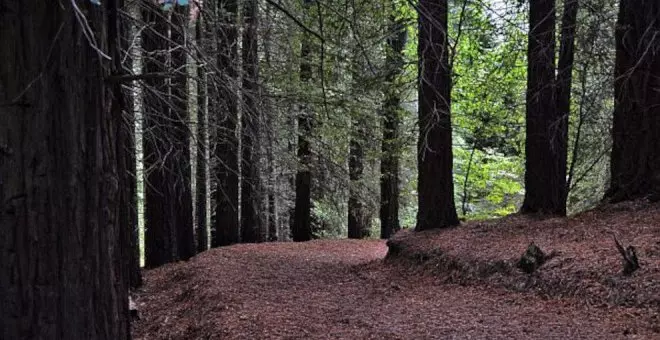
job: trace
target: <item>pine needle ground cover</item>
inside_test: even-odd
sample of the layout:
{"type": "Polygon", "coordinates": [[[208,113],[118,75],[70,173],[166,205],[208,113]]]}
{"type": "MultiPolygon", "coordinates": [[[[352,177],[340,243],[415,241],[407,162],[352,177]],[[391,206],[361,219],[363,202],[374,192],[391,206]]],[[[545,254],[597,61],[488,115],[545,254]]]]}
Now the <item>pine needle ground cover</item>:
{"type": "Polygon", "coordinates": [[[145,287],[136,294],[141,318],[132,325],[135,339],[461,339],[653,339],[660,336],[660,223],[660,205],[639,202],[607,206],[572,217],[542,220],[516,216],[495,220],[465,223],[455,228],[415,233],[403,230],[390,241],[389,254],[386,242],[374,240],[319,240],[302,243],[243,244],[209,250],[186,262],[171,264],[145,272],[145,287]],[[547,255],[554,254],[530,275],[515,266],[532,241],[547,255]],[[641,267],[628,276],[623,274],[622,258],[614,244],[613,233],[624,246],[634,245],[641,267]]]}

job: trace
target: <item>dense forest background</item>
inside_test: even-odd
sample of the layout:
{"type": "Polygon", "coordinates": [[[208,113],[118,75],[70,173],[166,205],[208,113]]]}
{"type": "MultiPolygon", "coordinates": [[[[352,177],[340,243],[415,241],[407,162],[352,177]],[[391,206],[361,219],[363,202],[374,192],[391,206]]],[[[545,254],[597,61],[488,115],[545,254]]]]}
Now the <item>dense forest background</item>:
{"type": "MultiPolygon", "coordinates": [[[[187,78],[185,113],[179,114],[190,134],[192,173],[194,204],[197,220],[210,220],[196,230],[221,244],[243,241],[288,240],[296,218],[296,198],[304,182],[311,207],[310,225],[312,237],[344,237],[351,234],[349,224],[355,221],[358,235],[379,237],[381,196],[398,200],[397,225],[414,228],[417,214],[418,30],[416,6],[404,1],[349,1],[309,3],[267,2],[250,4],[222,1],[175,6],[182,13],[139,2],[127,2],[131,28],[125,52],[133,62],[125,65],[136,74],[148,70],[187,78]],[[185,51],[185,64],[166,60],[157,66],[158,49],[147,41],[161,29],[160,40],[180,29],[186,42],[171,48],[185,51]],[[221,221],[254,225],[255,234],[233,231],[234,236],[223,234],[221,221]],[[395,189],[380,186],[390,172],[395,189]],[[260,211],[249,218],[241,210],[260,211]],[[186,16],[178,22],[172,17],[186,16]]],[[[467,220],[501,216],[519,211],[524,197],[526,84],[529,7],[524,1],[449,1],[448,50],[452,81],[451,96],[454,201],[460,217],[467,220]]],[[[568,213],[574,213],[593,207],[602,199],[608,181],[612,123],[616,5],[613,1],[582,2],[574,31],[575,58],[572,69],[567,158],[568,213]]],[[[151,126],[148,118],[161,116],[167,97],[148,99],[159,90],[153,82],[140,77],[130,87],[138,119],[137,136],[146,140],[164,138],[178,130],[151,126]]],[[[151,171],[159,164],[149,164],[149,155],[138,149],[138,176],[141,207],[151,171]]]]}

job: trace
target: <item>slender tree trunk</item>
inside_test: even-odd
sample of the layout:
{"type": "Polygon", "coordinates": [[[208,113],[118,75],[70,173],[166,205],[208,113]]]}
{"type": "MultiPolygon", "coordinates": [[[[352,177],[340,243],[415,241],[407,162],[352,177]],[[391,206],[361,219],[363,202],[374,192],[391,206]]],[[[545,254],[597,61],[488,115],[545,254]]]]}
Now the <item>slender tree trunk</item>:
{"type": "MultiPolygon", "coordinates": [[[[312,154],[310,141],[312,133],[313,114],[306,105],[301,105],[302,109],[298,118],[298,129],[297,156],[300,164],[295,179],[295,199],[294,218],[292,232],[292,237],[295,242],[308,241],[312,239],[311,221],[311,168],[312,154]]],[[[303,84],[311,82],[312,76],[312,67],[309,59],[311,58],[311,43],[309,34],[305,32],[303,36],[301,51],[300,79],[303,84]]],[[[311,0],[304,0],[304,7],[308,10],[311,4],[311,0]]]]}
{"type": "Polygon", "coordinates": [[[365,204],[360,191],[360,187],[364,171],[364,148],[362,139],[366,132],[365,129],[366,122],[361,118],[353,119],[353,134],[349,143],[349,176],[350,182],[349,189],[348,212],[348,238],[357,239],[369,237],[370,233],[368,215],[366,211],[367,208],[365,204]]]}
{"type": "Polygon", "coordinates": [[[259,105],[257,40],[258,14],[258,4],[256,0],[246,0],[244,4],[244,16],[246,26],[244,30],[242,45],[243,71],[243,96],[244,108],[242,112],[242,129],[241,133],[242,141],[241,198],[241,242],[263,242],[265,238],[261,231],[262,227],[259,215],[260,199],[260,190],[259,151],[259,125],[261,121],[261,109],[259,105]]]}
{"type": "Polygon", "coordinates": [[[385,101],[383,111],[383,136],[381,148],[380,183],[380,190],[381,196],[379,213],[381,225],[381,238],[386,239],[400,229],[399,218],[399,159],[401,151],[399,138],[401,91],[397,85],[397,78],[403,71],[403,51],[407,38],[406,27],[393,16],[390,19],[390,28],[393,35],[388,38],[387,43],[388,47],[386,57],[387,72],[386,80],[385,101]]]}
{"type": "Polygon", "coordinates": [[[521,209],[521,213],[538,213],[564,216],[566,212],[566,175],[567,121],[558,110],[555,86],[555,0],[538,0],[530,2],[527,91],[526,120],[526,147],[525,197],[521,209]]]}
{"type": "Polygon", "coordinates": [[[658,92],[660,85],[660,5],[657,1],[643,0],[636,1],[620,0],[616,34],[615,91],[615,105],[613,127],[613,145],[611,157],[611,173],[610,186],[606,195],[612,202],[648,197],[654,200],[660,199],[660,96],[658,92]]]}
{"type": "MultiPolygon", "coordinates": [[[[263,132],[264,144],[266,159],[266,178],[268,220],[267,227],[268,241],[277,241],[279,237],[280,220],[278,196],[278,190],[280,187],[277,182],[275,151],[279,142],[275,137],[277,132],[276,127],[276,122],[277,114],[273,106],[273,101],[267,93],[262,98],[264,109],[265,128],[263,132]]],[[[272,70],[271,57],[272,53],[271,50],[272,38],[271,33],[273,25],[272,22],[274,17],[271,6],[266,6],[263,17],[264,26],[263,29],[264,33],[262,38],[263,44],[264,64],[268,70],[272,70]]],[[[269,79],[264,79],[265,83],[269,79]]],[[[262,88],[263,92],[267,90],[262,88]]]]}
{"type": "Polygon", "coordinates": [[[450,113],[451,71],[449,65],[447,26],[448,18],[447,1],[420,0],[419,6],[420,14],[420,23],[418,53],[420,57],[419,78],[419,128],[418,153],[418,210],[416,231],[459,225],[454,202],[452,132],[450,113]]]}
{"type": "MultiPolygon", "coordinates": [[[[135,111],[134,102],[136,94],[132,83],[123,89],[121,106],[124,110],[123,115],[123,123],[119,132],[119,137],[121,157],[119,161],[119,173],[123,174],[121,187],[122,193],[122,200],[120,216],[122,220],[121,225],[125,226],[127,241],[131,249],[127,255],[127,267],[130,288],[139,288],[142,284],[142,278],[140,264],[140,255],[138,221],[137,181],[136,172],[136,161],[135,111]]],[[[113,60],[120,63],[114,67],[120,74],[125,74],[124,69],[132,69],[133,63],[137,62],[133,58],[134,53],[130,49],[129,42],[133,41],[135,33],[132,22],[124,19],[120,21],[124,36],[121,40],[121,51],[128,51],[126,60],[123,61],[123,68],[121,55],[113,60]]]]}
{"type": "MultiPolygon", "coordinates": [[[[558,161],[559,165],[558,168],[565,174],[567,170],[568,152],[568,132],[569,118],[571,110],[571,98],[572,78],[574,58],[574,46],[576,31],[576,24],[579,2],[579,0],[565,0],[561,25],[560,50],[559,54],[557,78],[557,113],[559,121],[559,136],[558,140],[559,146],[558,161]]],[[[565,180],[565,188],[561,194],[563,195],[562,201],[565,207],[570,184],[565,180]]]]}
{"type": "Polygon", "coordinates": [[[212,247],[229,245],[240,241],[239,202],[239,172],[238,162],[239,156],[237,132],[238,114],[238,102],[235,87],[238,77],[236,68],[238,57],[237,47],[238,43],[237,15],[238,9],[236,0],[219,0],[217,9],[219,17],[220,25],[217,35],[218,43],[218,68],[220,72],[220,82],[221,86],[217,100],[220,108],[217,119],[220,125],[219,129],[216,134],[216,164],[215,175],[217,179],[217,187],[215,191],[215,198],[216,206],[214,227],[212,231],[212,247]]]}
{"type": "MultiPolygon", "coordinates": [[[[202,252],[208,249],[207,205],[208,199],[208,147],[207,143],[208,111],[208,105],[206,67],[200,64],[197,67],[197,138],[196,142],[197,150],[196,177],[196,222],[197,252],[202,252]]],[[[201,61],[204,57],[202,54],[202,41],[203,23],[201,14],[196,23],[196,41],[200,52],[198,56],[201,61]]]]}
{"type": "MultiPolygon", "coordinates": [[[[294,173],[290,173],[287,177],[288,187],[290,195],[288,196],[294,204],[288,206],[287,212],[288,232],[287,230],[288,239],[293,239],[293,232],[296,227],[295,223],[296,209],[295,210],[297,199],[296,181],[298,170],[294,173]]],[[[287,124],[290,132],[288,140],[287,148],[288,154],[297,156],[298,147],[297,142],[299,138],[299,133],[300,133],[298,125],[299,115],[290,115],[287,120],[287,124]]],[[[289,108],[293,113],[297,110],[294,108],[289,108]]]]}
{"type": "Polygon", "coordinates": [[[477,146],[476,143],[473,143],[468,161],[468,165],[466,171],[463,183],[463,190],[461,206],[461,211],[464,218],[468,212],[468,200],[469,196],[468,185],[469,177],[471,173],[472,166],[477,146]]]}
{"type": "Polygon", "coordinates": [[[81,26],[71,2],[17,0],[2,2],[0,41],[11,48],[0,49],[0,147],[0,307],[0,339],[130,339],[127,303],[128,278],[125,259],[129,248],[125,241],[127,226],[121,226],[120,208],[122,201],[120,187],[123,176],[119,173],[118,162],[123,153],[117,139],[121,120],[120,87],[108,85],[105,78],[112,72],[118,72],[117,65],[97,52],[104,51],[114,58],[118,56],[120,30],[117,13],[122,3],[112,0],[103,2],[104,8],[89,2],[77,2],[94,37],[96,48],[92,47],[81,26]]]}

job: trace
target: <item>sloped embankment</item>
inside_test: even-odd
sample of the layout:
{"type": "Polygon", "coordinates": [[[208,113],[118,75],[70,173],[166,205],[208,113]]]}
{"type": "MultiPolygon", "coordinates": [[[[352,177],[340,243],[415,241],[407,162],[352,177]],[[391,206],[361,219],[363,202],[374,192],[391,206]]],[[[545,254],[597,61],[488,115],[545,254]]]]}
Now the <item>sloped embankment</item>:
{"type": "Polygon", "coordinates": [[[590,305],[607,307],[616,306],[651,308],[657,310],[660,305],[660,204],[652,204],[645,202],[633,202],[606,206],[568,218],[555,218],[542,220],[521,216],[512,216],[496,220],[468,222],[454,228],[421,232],[401,231],[389,240],[387,260],[391,263],[401,264],[414,272],[432,274],[442,282],[464,284],[482,284],[522,292],[533,292],[543,297],[566,297],[579,299],[590,305]],[[552,257],[533,273],[527,275],[517,267],[518,260],[532,242],[539,246],[546,254],[553,253],[552,257]],[[622,274],[622,257],[615,246],[614,235],[626,246],[634,245],[641,267],[630,276],[622,274]]]}

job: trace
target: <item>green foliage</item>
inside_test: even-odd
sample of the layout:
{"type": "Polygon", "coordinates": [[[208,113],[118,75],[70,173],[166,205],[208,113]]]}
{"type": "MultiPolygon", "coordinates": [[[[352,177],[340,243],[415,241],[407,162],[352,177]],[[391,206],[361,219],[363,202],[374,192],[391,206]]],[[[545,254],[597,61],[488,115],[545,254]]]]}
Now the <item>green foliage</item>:
{"type": "Polygon", "coordinates": [[[314,208],[312,215],[312,229],[313,233],[316,238],[344,238],[347,233],[347,204],[342,204],[341,206],[337,206],[332,202],[325,200],[313,201],[314,208]]]}
{"type": "Polygon", "coordinates": [[[455,45],[453,59],[452,115],[454,130],[454,172],[457,209],[469,218],[481,218],[505,215],[516,211],[522,195],[524,138],[524,118],[526,75],[525,53],[526,45],[526,33],[510,23],[524,24],[525,14],[521,11],[512,11],[503,18],[495,16],[481,3],[469,2],[463,7],[463,1],[456,1],[454,7],[450,12],[450,35],[455,45]]]}
{"type": "MultiPolygon", "coordinates": [[[[364,193],[363,197],[374,217],[378,216],[381,112],[385,91],[397,91],[401,96],[401,134],[397,144],[400,149],[400,225],[414,228],[417,210],[417,35],[417,13],[409,1],[391,0],[385,2],[333,0],[315,3],[305,10],[299,1],[285,0],[282,5],[309,28],[323,36],[323,42],[308,34],[280,12],[272,12],[263,22],[269,35],[269,61],[262,60],[262,74],[269,93],[274,99],[272,109],[276,116],[275,132],[283,143],[277,147],[282,176],[292,176],[298,166],[294,149],[297,131],[293,122],[302,105],[316,117],[312,145],[314,156],[312,168],[315,232],[318,237],[342,237],[346,235],[348,187],[352,186],[364,193]],[[391,83],[385,80],[387,47],[386,40],[392,29],[391,18],[406,24],[407,42],[404,47],[404,72],[391,83]],[[351,135],[365,145],[365,179],[351,183],[348,179],[348,144],[351,135]],[[303,84],[299,78],[301,39],[310,39],[313,47],[309,61],[313,67],[313,80],[303,84]],[[356,137],[352,125],[357,121],[365,122],[365,133],[356,137]]],[[[501,216],[517,211],[523,197],[527,28],[527,5],[517,0],[488,0],[480,1],[452,0],[450,4],[449,18],[450,56],[453,67],[452,116],[454,139],[454,179],[457,210],[469,219],[501,216]]],[[[589,0],[581,12],[574,79],[574,104],[570,119],[569,163],[574,160],[573,186],[569,196],[569,211],[579,211],[597,202],[607,181],[610,119],[612,104],[611,84],[613,45],[611,31],[614,26],[616,4],[603,0],[589,0]]],[[[292,204],[290,195],[285,201],[292,204]]]]}

